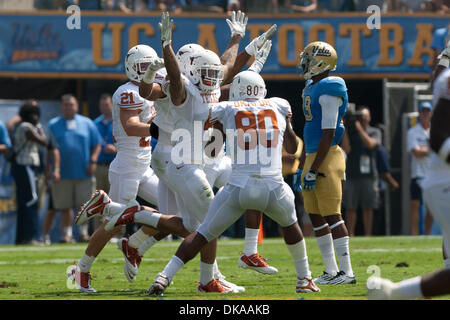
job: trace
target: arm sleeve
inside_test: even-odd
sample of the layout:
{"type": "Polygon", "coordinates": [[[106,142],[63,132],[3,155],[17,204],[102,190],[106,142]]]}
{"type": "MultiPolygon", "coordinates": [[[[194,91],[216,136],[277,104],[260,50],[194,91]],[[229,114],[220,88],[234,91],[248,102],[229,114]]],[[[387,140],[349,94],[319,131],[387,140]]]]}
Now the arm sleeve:
{"type": "Polygon", "coordinates": [[[88,125],[89,127],[90,134],[91,138],[91,143],[90,148],[95,147],[95,146],[103,141],[103,139],[97,127],[94,123],[94,122],[89,119],[90,120],[88,125]]]}
{"type": "Polygon", "coordinates": [[[321,128],[324,129],[336,129],[339,109],[343,102],[341,98],[336,96],[326,95],[321,95],[319,98],[319,103],[321,106],[322,113],[322,117],[321,128]]]}
{"type": "Polygon", "coordinates": [[[127,89],[129,90],[125,90],[121,93],[120,94],[118,98],[118,106],[122,109],[131,110],[135,110],[144,109],[145,107],[145,99],[144,99],[140,96],[136,90],[131,90],[127,89]]]}

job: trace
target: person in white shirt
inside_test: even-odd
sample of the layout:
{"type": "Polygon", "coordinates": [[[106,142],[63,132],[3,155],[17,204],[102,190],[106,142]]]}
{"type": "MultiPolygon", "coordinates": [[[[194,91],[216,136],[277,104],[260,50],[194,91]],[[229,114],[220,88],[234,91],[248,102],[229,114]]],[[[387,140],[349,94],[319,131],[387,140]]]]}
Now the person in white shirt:
{"type": "MultiPolygon", "coordinates": [[[[410,235],[419,235],[419,209],[421,204],[423,203],[422,190],[420,186],[420,182],[426,175],[426,171],[429,164],[430,152],[429,146],[430,124],[431,113],[432,107],[430,102],[424,100],[419,107],[419,122],[413,127],[408,130],[407,135],[407,150],[411,155],[411,174],[410,195],[411,199],[410,206],[410,235]]],[[[433,219],[427,207],[425,223],[425,234],[430,235],[433,219]]]]}

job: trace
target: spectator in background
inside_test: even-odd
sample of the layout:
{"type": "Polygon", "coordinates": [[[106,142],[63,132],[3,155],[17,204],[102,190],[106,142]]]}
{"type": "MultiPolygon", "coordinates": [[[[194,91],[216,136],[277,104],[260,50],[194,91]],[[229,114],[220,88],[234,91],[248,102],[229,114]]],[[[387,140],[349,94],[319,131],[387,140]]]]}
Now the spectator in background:
{"type": "Polygon", "coordinates": [[[347,155],[346,166],[346,180],[344,192],[343,201],[345,207],[346,223],[350,236],[354,236],[357,217],[357,210],[360,205],[363,215],[363,220],[365,235],[368,236],[372,234],[373,218],[373,210],[378,208],[379,197],[376,164],[376,147],[381,144],[381,130],[370,126],[371,117],[369,108],[366,106],[361,106],[358,110],[362,113],[354,122],[345,124],[347,129],[344,134],[342,143],[342,147],[347,155]]]}
{"type": "MultiPolygon", "coordinates": [[[[418,124],[408,130],[407,135],[407,151],[411,153],[411,174],[410,195],[411,199],[410,206],[410,235],[419,235],[419,209],[421,204],[423,203],[422,190],[420,186],[420,181],[425,178],[430,156],[429,140],[430,134],[430,129],[431,113],[432,107],[430,102],[422,102],[419,107],[419,120],[418,124]]],[[[425,234],[430,235],[433,219],[427,207],[427,211],[425,221],[425,234]]]]}
{"type": "Polygon", "coordinates": [[[16,244],[30,244],[35,243],[38,232],[39,219],[37,185],[37,179],[36,175],[40,160],[37,145],[47,146],[48,142],[41,126],[38,126],[40,115],[40,107],[30,104],[24,104],[20,109],[19,113],[21,121],[17,126],[14,132],[13,140],[14,149],[16,153],[15,161],[12,162],[11,170],[15,183],[16,188],[17,210],[17,223],[16,244]]]}
{"type": "Polygon", "coordinates": [[[321,12],[343,12],[354,11],[354,7],[353,2],[352,0],[320,0],[318,4],[318,10],[321,12]]]}
{"type": "MultiPolygon", "coordinates": [[[[79,207],[90,198],[96,187],[95,182],[95,175],[98,157],[101,149],[101,144],[102,138],[97,128],[92,120],[84,116],[77,114],[78,110],[78,100],[71,94],[64,94],[61,99],[61,106],[62,116],[51,119],[48,124],[49,129],[55,138],[57,143],[61,159],[60,180],[53,183],[52,190],[53,203],[56,210],[61,210],[61,221],[63,229],[63,242],[72,242],[73,207],[79,207]]],[[[87,224],[79,227],[80,234],[79,241],[88,241],[89,238],[87,224]]]]}
{"type": "Polygon", "coordinates": [[[288,7],[294,12],[307,13],[316,12],[318,8],[318,0],[286,0],[284,4],[284,6],[288,7]]]}
{"type": "Polygon", "coordinates": [[[6,127],[4,123],[0,119],[0,154],[3,154],[7,152],[11,147],[11,143],[7,128],[6,127]]]}
{"type": "Polygon", "coordinates": [[[148,10],[155,11],[170,11],[174,13],[179,13],[183,11],[183,8],[186,4],[185,0],[149,0],[147,6],[148,10]]]}
{"type": "MultiPolygon", "coordinates": [[[[94,120],[94,122],[103,140],[101,146],[101,150],[98,158],[97,169],[95,174],[96,180],[96,188],[109,193],[109,189],[110,185],[108,177],[109,166],[115,156],[117,151],[113,141],[112,128],[112,114],[113,106],[111,94],[105,93],[100,96],[99,103],[99,107],[101,115],[94,120]]],[[[100,222],[98,218],[95,222],[96,225],[94,229],[97,229],[100,222]]]]}
{"type": "Polygon", "coordinates": [[[387,1],[389,0],[354,0],[355,11],[366,12],[368,7],[372,5],[376,5],[380,8],[382,12],[386,12],[387,10],[387,1]]]}
{"type": "MultiPolygon", "coordinates": [[[[19,113],[18,114],[14,116],[9,120],[7,121],[6,125],[9,132],[12,133],[14,132],[15,128],[22,120],[19,113]]],[[[37,108],[38,104],[38,103],[36,99],[29,99],[24,102],[24,104],[36,106],[37,108]]]]}
{"type": "Polygon", "coordinates": [[[186,10],[192,11],[205,12],[209,12],[224,13],[227,5],[227,0],[185,0],[187,5],[186,10]]]}
{"type": "Polygon", "coordinates": [[[239,10],[244,11],[241,2],[238,0],[227,0],[227,14],[231,15],[232,12],[235,11],[237,12],[239,10]]]}
{"type": "Polygon", "coordinates": [[[44,244],[49,245],[51,244],[50,233],[51,228],[57,211],[54,209],[53,200],[51,193],[51,188],[53,183],[60,181],[60,156],[57,144],[51,132],[48,132],[48,138],[47,155],[45,158],[45,174],[46,190],[49,196],[47,212],[44,219],[43,224],[43,238],[44,244]]]}
{"type": "Polygon", "coordinates": [[[100,10],[100,0],[68,0],[65,2],[69,4],[66,5],[77,5],[79,6],[81,10],[100,10]]]}

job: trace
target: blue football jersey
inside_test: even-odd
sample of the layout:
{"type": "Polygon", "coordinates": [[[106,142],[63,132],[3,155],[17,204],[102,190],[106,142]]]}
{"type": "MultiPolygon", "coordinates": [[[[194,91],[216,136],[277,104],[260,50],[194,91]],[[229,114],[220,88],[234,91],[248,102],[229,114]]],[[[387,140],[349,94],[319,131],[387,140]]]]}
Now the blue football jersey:
{"type": "Polygon", "coordinates": [[[329,95],[339,97],[343,99],[343,103],[339,108],[337,123],[336,127],[335,136],[332,142],[332,146],[340,143],[344,132],[345,128],[341,120],[345,113],[348,103],[347,87],[344,80],[339,77],[327,77],[314,84],[311,79],[307,82],[302,94],[303,102],[303,111],[305,116],[304,137],[303,136],[307,154],[316,152],[322,136],[322,129],[321,125],[322,121],[322,108],[319,102],[320,95],[329,95]]]}

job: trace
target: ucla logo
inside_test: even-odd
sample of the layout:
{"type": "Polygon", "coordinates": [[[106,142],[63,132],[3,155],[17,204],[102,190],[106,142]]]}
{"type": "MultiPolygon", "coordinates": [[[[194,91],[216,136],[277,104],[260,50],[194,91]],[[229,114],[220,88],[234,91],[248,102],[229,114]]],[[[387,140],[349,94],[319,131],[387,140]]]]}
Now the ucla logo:
{"type": "Polygon", "coordinates": [[[313,46],[312,51],[313,49],[313,53],[317,56],[321,56],[330,57],[331,55],[331,51],[326,48],[321,48],[318,46],[313,46]]]}

